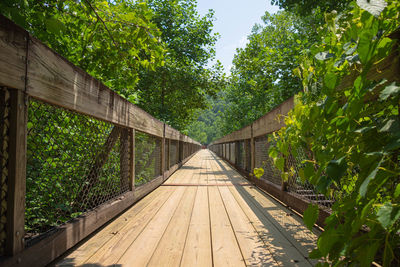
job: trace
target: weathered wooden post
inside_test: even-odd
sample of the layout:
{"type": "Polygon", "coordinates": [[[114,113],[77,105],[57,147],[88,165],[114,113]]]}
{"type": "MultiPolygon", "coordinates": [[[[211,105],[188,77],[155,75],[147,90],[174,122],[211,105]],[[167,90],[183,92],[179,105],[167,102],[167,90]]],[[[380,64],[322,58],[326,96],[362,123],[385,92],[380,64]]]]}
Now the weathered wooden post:
{"type": "Polygon", "coordinates": [[[9,141],[8,177],[7,204],[7,220],[6,255],[14,255],[20,252],[24,249],[24,240],[25,206],[26,182],[27,143],[27,122],[28,100],[26,95],[22,90],[8,89],[10,94],[10,104],[9,141]]]}

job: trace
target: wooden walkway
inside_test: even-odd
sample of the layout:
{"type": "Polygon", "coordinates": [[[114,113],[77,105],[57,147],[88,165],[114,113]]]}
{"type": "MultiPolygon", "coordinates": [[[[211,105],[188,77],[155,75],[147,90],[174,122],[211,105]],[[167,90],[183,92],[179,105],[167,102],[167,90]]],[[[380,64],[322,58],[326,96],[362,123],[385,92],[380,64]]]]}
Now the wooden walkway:
{"type": "Polygon", "coordinates": [[[111,265],[120,266],[290,266],[311,266],[316,263],[306,258],[318,237],[303,226],[301,218],[250,184],[233,169],[208,150],[201,150],[162,185],[71,252],[57,263],[58,266],[107,266],[111,265]]]}

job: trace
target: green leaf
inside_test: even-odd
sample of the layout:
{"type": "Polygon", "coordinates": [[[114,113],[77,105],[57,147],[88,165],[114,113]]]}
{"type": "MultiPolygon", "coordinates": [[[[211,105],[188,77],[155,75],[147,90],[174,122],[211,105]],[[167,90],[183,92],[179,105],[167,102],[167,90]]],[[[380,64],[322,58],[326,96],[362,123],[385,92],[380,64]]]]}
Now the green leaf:
{"type": "Polygon", "coordinates": [[[321,176],[320,179],[319,179],[316,187],[318,191],[324,194],[326,194],[328,189],[332,182],[333,181],[326,176],[321,176]]]}
{"type": "Polygon", "coordinates": [[[317,242],[318,246],[318,248],[323,256],[326,256],[330,251],[333,245],[338,241],[339,237],[339,236],[335,229],[334,228],[330,228],[328,229],[327,229],[322,233],[317,242]]]}
{"type": "Polygon", "coordinates": [[[368,126],[361,128],[354,131],[356,133],[364,134],[377,127],[375,126],[368,126]]]}
{"type": "Polygon", "coordinates": [[[281,171],[284,171],[285,159],[281,157],[279,158],[275,158],[274,161],[275,166],[281,171]]]}
{"type": "Polygon", "coordinates": [[[388,240],[388,238],[386,238],[385,241],[385,246],[383,258],[383,266],[390,266],[392,261],[394,257],[394,255],[392,247],[388,240]]]}
{"type": "Polygon", "coordinates": [[[400,148],[400,138],[397,138],[397,137],[389,141],[389,143],[384,147],[384,151],[392,151],[397,149],[400,148]]]}
{"type": "Polygon", "coordinates": [[[309,253],[309,258],[313,259],[317,259],[322,257],[322,256],[321,252],[317,249],[315,249],[309,253]]]}
{"type": "Polygon", "coordinates": [[[46,27],[51,33],[58,34],[63,31],[65,31],[65,26],[62,22],[57,19],[53,18],[49,18],[47,19],[46,20],[46,27]]]}
{"type": "Polygon", "coordinates": [[[398,96],[400,93],[400,86],[397,86],[395,82],[394,82],[389,85],[385,87],[385,88],[380,94],[379,99],[382,100],[386,100],[391,97],[394,96],[398,96]]]}
{"type": "Polygon", "coordinates": [[[303,218],[305,224],[309,230],[313,230],[312,229],[318,218],[319,212],[319,210],[318,205],[314,205],[310,203],[308,206],[308,208],[304,211],[303,218]]]}
{"type": "Polygon", "coordinates": [[[366,31],[361,33],[357,49],[360,60],[363,64],[365,64],[369,61],[371,56],[370,53],[370,48],[372,43],[372,39],[373,37],[371,33],[371,31],[366,31]]]}
{"type": "Polygon", "coordinates": [[[384,10],[387,5],[387,3],[383,0],[373,0],[375,1],[367,0],[357,0],[357,5],[361,8],[367,11],[376,17],[379,17],[380,13],[384,10]]]}
{"type": "Polygon", "coordinates": [[[379,168],[382,162],[382,159],[377,165],[375,169],[367,176],[361,185],[359,189],[359,193],[363,198],[366,195],[368,186],[371,180],[373,180],[377,174],[379,170],[379,168]]]}
{"type": "Polygon", "coordinates": [[[399,183],[396,187],[394,195],[394,198],[398,198],[400,195],[400,185],[399,183]]]}
{"type": "Polygon", "coordinates": [[[377,251],[381,245],[381,243],[376,241],[372,242],[370,242],[366,247],[366,249],[359,251],[362,253],[359,253],[358,257],[360,260],[361,265],[359,266],[372,266],[372,262],[374,259],[377,251]]]}
{"type": "Polygon", "coordinates": [[[345,156],[343,156],[343,157],[337,160],[331,160],[328,164],[326,170],[326,172],[329,177],[330,178],[336,181],[337,181],[344,175],[345,175],[347,168],[347,164],[345,158],[345,156]]]}
{"type": "Polygon", "coordinates": [[[336,82],[337,84],[338,77],[335,73],[331,72],[329,72],[325,75],[324,80],[324,84],[326,87],[330,89],[334,89],[336,86],[336,82]]]}
{"type": "Polygon", "coordinates": [[[324,61],[328,59],[333,57],[334,55],[334,54],[327,52],[320,52],[316,54],[315,57],[317,60],[324,61]]]}
{"type": "Polygon", "coordinates": [[[275,146],[270,146],[269,151],[269,157],[274,158],[276,158],[279,154],[279,153],[275,146]]]}
{"type": "Polygon", "coordinates": [[[386,229],[390,228],[400,217],[400,207],[394,207],[391,202],[387,202],[378,210],[377,214],[377,218],[381,225],[386,229]]]}
{"type": "Polygon", "coordinates": [[[262,168],[255,168],[254,171],[253,170],[255,176],[259,179],[264,175],[264,169],[262,168]]]}
{"type": "Polygon", "coordinates": [[[379,128],[379,132],[388,132],[396,134],[400,132],[400,124],[397,118],[395,119],[388,119],[385,124],[380,130],[379,128]]]}

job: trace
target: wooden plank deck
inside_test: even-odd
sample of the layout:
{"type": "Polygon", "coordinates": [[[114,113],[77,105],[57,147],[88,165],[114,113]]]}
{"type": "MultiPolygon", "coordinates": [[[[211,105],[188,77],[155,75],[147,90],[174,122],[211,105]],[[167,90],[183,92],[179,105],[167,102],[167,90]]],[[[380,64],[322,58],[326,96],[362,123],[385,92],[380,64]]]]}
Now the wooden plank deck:
{"type": "Polygon", "coordinates": [[[222,160],[207,150],[201,150],[180,169],[173,174],[164,184],[133,206],[120,216],[57,262],[55,266],[107,266],[111,265],[122,266],[311,266],[316,263],[307,258],[308,251],[312,250],[317,238],[317,230],[310,232],[302,223],[302,219],[263,192],[253,186],[222,160]]]}

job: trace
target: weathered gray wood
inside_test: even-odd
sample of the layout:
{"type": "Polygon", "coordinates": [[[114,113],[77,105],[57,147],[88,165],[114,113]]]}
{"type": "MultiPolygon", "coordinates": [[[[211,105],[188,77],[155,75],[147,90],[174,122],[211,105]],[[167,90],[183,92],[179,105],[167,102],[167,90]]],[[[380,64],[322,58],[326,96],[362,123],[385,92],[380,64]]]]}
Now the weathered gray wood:
{"type": "Polygon", "coordinates": [[[262,136],[263,135],[274,132],[285,126],[283,116],[287,115],[290,110],[294,107],[294,97],[290,98],[271,111],[264,115],[264,116],[253,122],[252,126],[253,136],[254,137],[262,136]]]}
{"type": "Polygon", "coordinates": [[[165,137],[169,139],[175,140],[179,140],[180,136],[180,135],[179,131],[175,130],[175,129],[168,125],[166,125],[165,130],[165,137]]]}
{"type": "Polygon", "coordinates": [[[12,88],[23,90],[25,89],[26,58],[27,48],[28,33],[3,16],[0,15],[0,85],[6,86],[12,88]]]}
{"type": "Polygon", "coordinates": [[[22,90],[10,89],[10,100],[11,106],[10,115],[9,142],[8,179],[8,188],[7,193],[8,197],[7,202],[7,220],[6,255],[14,255],[23,250],[24,248],[24,243],[23,239],[24,235],[25,201],[26,188],[27,136],[27,97],[22,90]]]}
{"type": "Polygon", "coordinates": [[[151,116],[147,113],[124,99],[101,83],[82,70],[75,66],[43,44],[38,40],[33,37],[29,47],[28,61],[30,62],[28,72],[27,93],[32,96],[41,100],[107,121],[127,127],[136,129],[160,137],[163,133],[163,123],[151,116]]]}

